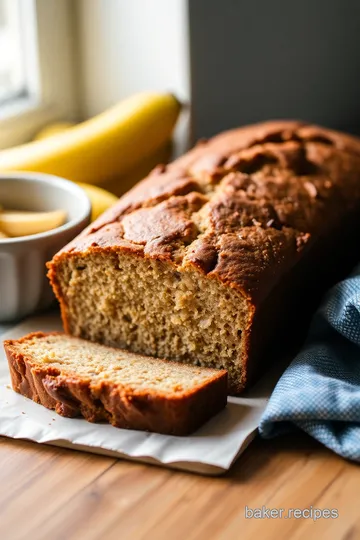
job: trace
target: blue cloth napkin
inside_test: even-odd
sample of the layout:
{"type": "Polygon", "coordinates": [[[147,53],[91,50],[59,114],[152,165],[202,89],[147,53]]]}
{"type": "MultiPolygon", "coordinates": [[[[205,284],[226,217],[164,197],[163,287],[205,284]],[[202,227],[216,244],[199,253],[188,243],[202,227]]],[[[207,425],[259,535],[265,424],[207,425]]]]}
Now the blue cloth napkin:
{"type": "Polygon", "coordinates": [[[301,351],[284,373],[277,384],[260,422],[259,431],[261,436],[268,438],[297,429],[303,430],[332,450],[342,456],[351,460],[360,461],[360,265],[349,278],[339,283],[329,291],[313,319],[307,340],[301,351]]]}

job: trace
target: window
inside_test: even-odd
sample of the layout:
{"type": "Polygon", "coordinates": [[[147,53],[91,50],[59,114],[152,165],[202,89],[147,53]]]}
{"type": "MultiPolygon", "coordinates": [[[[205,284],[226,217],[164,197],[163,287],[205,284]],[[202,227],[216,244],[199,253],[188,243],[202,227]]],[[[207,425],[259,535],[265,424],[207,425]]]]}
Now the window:
{"type": "Polygon", "coordinates": [[[74,2],[70,0],[0,0],[0,148],[23,143],[30,139],[45,124],[58,119],[73,119],[77,114],[76,103],[74,58],[72,28],[72,20],[74,16],[74,2]]]}
{"type": "Polygon", "coordinates": [[[22,42],[21,20],[19,6],[19,2],[8,0],[0,0],[0,50],[7,53],[0,55],[0,105],[5,103],[19,96],[23,96],[27,91],[27,86],[25,66],[24,49],[22,42]]]}
{"type": "Polygon", "coordinates": [[[35,16],[35,3],[31,0],[0,0],[0,50],[3,54],[0,54],[0,118],[6,116],[10,110],[7,106],[22,103],[27,100],[28,104],[33,103],[39,98],[39,70],[37,62],[37,42],[35,16]]]}

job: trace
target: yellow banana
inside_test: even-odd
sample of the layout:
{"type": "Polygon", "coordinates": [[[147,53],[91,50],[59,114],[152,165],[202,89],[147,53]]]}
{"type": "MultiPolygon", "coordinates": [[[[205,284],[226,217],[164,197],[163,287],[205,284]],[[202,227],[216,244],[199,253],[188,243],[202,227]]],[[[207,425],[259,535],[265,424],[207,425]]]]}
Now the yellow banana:
{"type": "Polygon", "coordinates": [[[82,187],[88,196],[91,202],[92,208],[91,220],[93,221],[100,215],[117,201],[118,197],[107,191],[99,187],[92,185],[81,183],[77,184],[82,187]]]}
{"type": "Polygon", "coordinates": [[[100,184],[109,179],[128,174],[136,164],[150,156],[166,142],[170,137],[180,111],[180,104],[172,94],[142,93],[125,100],[111,109],[91,119],[50,137],[9,149],[0,152],[0,171],[23,170],[55,174],[77,182],[100,184]]]}
{"type": "Polygon", "coordinates": [[[37,133],[33,140],[36,141],[40,140],[45,139],[58,134],[72,127],[76,124],[72,122],[62,121],[61,122],[57,122],[44,127],[37,133]]]}

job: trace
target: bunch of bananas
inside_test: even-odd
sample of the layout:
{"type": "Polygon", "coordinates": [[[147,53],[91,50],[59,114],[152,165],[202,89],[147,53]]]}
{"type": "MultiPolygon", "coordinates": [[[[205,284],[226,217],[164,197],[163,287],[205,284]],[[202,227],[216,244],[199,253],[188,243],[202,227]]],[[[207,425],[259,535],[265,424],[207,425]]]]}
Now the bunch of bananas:
{"type": "Polygon", "coordinates": [[[142,93],[125,100],[114,107],[91,119],[76,125],[64,123],[46,128],[38,135],[34,141],[20,146],[0,151],[0,172],[13,171],[33,171],[58,175],[78,183],[85,189],[92,203],[92,219],[94,219],[117,200],[117,197],[129,189],[133,184],[144,176],[157,164],[168,160],[171,148],[170,141],[181,108],[180,104],[172,94],[142,93]],[[111,189],[112,193],[103,188],[111,189]]]}

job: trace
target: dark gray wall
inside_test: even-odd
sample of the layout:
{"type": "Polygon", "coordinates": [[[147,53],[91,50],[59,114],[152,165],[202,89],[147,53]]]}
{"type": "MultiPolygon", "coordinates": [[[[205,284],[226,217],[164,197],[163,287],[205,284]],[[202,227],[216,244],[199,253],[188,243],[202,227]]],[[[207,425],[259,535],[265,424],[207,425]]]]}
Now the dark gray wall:
{"type": "Polygon", "coordinates": [[[193,121],[193,137],[209,136],[223,129],[271,118],[298,118],[349,131],[360,133],[360,0],[189,0],[193,121]]]}

